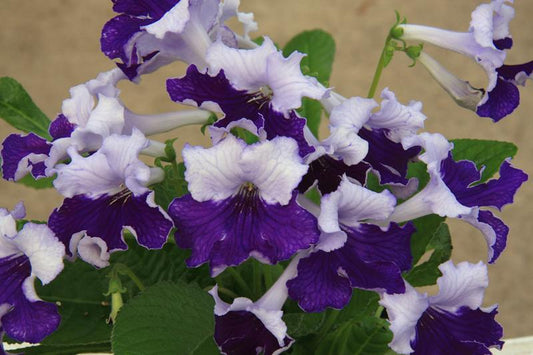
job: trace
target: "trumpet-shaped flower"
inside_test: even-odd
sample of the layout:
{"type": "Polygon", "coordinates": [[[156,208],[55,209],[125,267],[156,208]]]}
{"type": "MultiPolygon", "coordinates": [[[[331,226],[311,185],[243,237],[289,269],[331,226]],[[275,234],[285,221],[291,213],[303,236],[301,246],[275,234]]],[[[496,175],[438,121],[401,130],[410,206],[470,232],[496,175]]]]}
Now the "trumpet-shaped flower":
{"type": "Polygon", "coordinates": [[[489,262],[494,262],[505,247],[508,227],[488,210],[481,210],[480,207],[494,207],[500,209],[505,205],[512,202],[514,195],[523,182],[527,181],[527,175],[520,170],[512,167],[508,161],[504,161],[500,167],[499,178],[475,185],[481,178],[481,174],[473,162],[465,160],[455,162],[451,155],[452,144],[447,141],[442,135],[436,134],[424,133],[404,139],[403,143],[406,148],[415,145],[424,147],[425,151],[419,158],[426,163],[430,179],[427,185],[418,193],[395,208],[388,221],[401,222],[411,220],[432,213],[444,216],[463,219],[478,228],[483,233],[489,248],[489,262]]]}
{"type": "Polygon", "coordinates": [[[350,183],[345,176],[337,191],[322,196],[320,214],[318,221],[322,232],[319,242],[308,256],[300,259],[297,276],[288,282],[289,294],[306,312],[320,312],[327,307],[342,308],[350,301],[353,287],[397,293],[404,292],[405,288],[401,272],[411,268],[410,236],[414,231],[413,225],[409,223],[402,227],[392,223],[386,231],[375,225],[362,222],[368,219],[382,220],[387,218],[393,210],[396,200],[387,190],[379,194],[350,183]]]}
{"type": "Polygon", "coordinates": [[[57,329],[60,321],[60,317],[55,304],[42,301],[37,295],[34,286],[34,281],[36,277],[44,284],[51,282],[63,269],[64,246],[47,226],[43,224],[26,223],[21,230],[17,232],[15,219],[23,217],[23,212],[20,207],[11,213],[4,209],[0,209],[0,326],[11,337],[19,341],[38,343],[57,329]]]}
{"type": "Polygon", "coordinates": [[[176,227],[175,238],[179,246],[192,249],[192,254],[186,262],[189,267],[194,267],[209,261],[212,273],[216,275],[228,266],[239,264],[251,256],[265,263],[273,263],[290,258],[296,251],[306,248],[317,241],[319,233],[313,216],[297,204],[295,188],[308,167],[301,162],[295,140],[282,137],[248,146],[242,141],[229,134],[225,139],[210,148],[185,146],[183,156],[186,169],[185,177],[189,185],[190,194],[174,200],[169,207],[169,213],[176,227]]]}
{"type": "Polygon", "coordinates": [[[223,24],[228,19],[235,16],[244,24],[245,30],[244,38],[248,38],[248,31],[255,30],[257,26],[251,14],[242,14],[237,11],[239,1],[227,0],[222,3],[218,0],[201,1],[197,0],[175,0],[134,2],[126,0],[113,0],[113,10],[120,14],[106,23],[102,30],[101,43],[101,48],[105,55],[112,59],[118,58],[123,62],[117,64],[129,79],[135,81],[139,80],[140,75],[151,72],[162,66],[177,60],[181,60],[191,64],[205,66],[205,58],[207,50],[214,40],[218,38],[233,46],[237,46],[239,42],[239,37],[223,24]]]}
{"type": "Polygon", "coordinates": [[[438,266],[443,275],[438,279],[439,293],[435,296],[430,296],[418,293],[414,288],[407,284],[405,294],[383,294],[380,304],[386,308],[390,321],[390,328],[394,336],[389,346],[395,351],[402,354],[477,354],[490,354],[489,347],[501,348],[504,343],[500,340],[503,334],[502,327],[494,320],[497,310],[496,305],[481,309],[485,289],[488,285],[487,267],[480,262],[476,265],[465,262],[455,265],[450,261],[438,266]]]}
{"type": "Polygon", "coordinates": [[[112,135],[105,139],[101,148],[89,157],[82,157],[73,149],[68,150],[72,160],[68,165],[61,164],[57,166],[57,177],[54,184],[58,191],[67,197],[61,207],[53,212],[49,219],[49,226],[67,247],[70,255],[75,255],[77,251],[84,260],[96,266],[101,267],[108,265],[109,252],[119,249],[126,249],[127,245],[122,238],[122,231],[125,227],[138,239],[138,243],[148,248],[161,248],[165,242],[172,226],[170,219],[162,209],[154,203],[154,193],[145,187],[162,179],[162,171],[157,168],[151,169],[138,159],[139,152],[149,143],[140,131],[134,130],[132,136],[112,135]]]}
{"type": "Polygon", "coordinates": [[[487,73],[488,83],[485,89],[475,89],[467,82],[456,77],[445,69],[442,65],[425,53],[420,56],[419,60],[439,83],[452,97],[459,105],[472,110],[482,117],[489,117],[495,121],[498,121],[512,112],[519,104],[519,92],[516,84],[525,85],[525,79],[530,77],[533,70],[533,62],[516,65],[505,65],[506,51],[511,48],[513,43],[509,30],[509,22],[514,16],[514,9],[510,6],[511,0],[493,0],[489,3],[479,5],[473,12],[468,32],[456,32],[420,25],[403,24],[398,26],[402,33],[401,39],[406,40],[423,41],[458,52],[474,59],[487,73]]]}

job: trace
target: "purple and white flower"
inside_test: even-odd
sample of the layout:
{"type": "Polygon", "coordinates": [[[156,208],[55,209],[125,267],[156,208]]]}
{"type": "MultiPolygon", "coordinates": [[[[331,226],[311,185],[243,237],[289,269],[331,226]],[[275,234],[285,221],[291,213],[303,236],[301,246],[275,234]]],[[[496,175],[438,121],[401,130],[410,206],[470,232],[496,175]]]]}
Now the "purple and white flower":
{"type": "Polygon", "coordinates": [[[320,85],[314,78],[305,76],[301,73],[300,64],[303,54],[296,51],[286,59],[267,36],[262,46],[252,49],[240,49],[230,48],[220,41],[215,42],[209,49],[207,54],[208,72],[203,73],[194,66],[189,67],[186,75],[182,78],[168,79],[167,88],[172,100],[205,108],[225,115],[213,126],[227,129],[232,123],[237,124],[262,138],[271,139],[278,136],[292,137],[298,142],[301,156],[305,156],[313,151],[304,137],[305,119],[299,117],[293,110],[301,106],[302,96],[319,99],[328,95],[328,90],[320,85]],[[250,127],[250,121],[255,125],[255,129],[250,127]]]}
{"type": "Polygon", "coordinates": [[[137,239],[139,244],[149,248],[161,248],[165,242],[173,224],[162,208],[154,203],[154,193],[145,186],[161,181],[163,177],[162,169],[148,167],[138,159],[138,155],[149,143],[142,133],[134,129],[131,136],[111,135],[105,139],[100,149],[88,157],[82,157],[72,146],[68,151],[72,161],[68,164],[61,164],[56,167],[57,175],[54,185],[58,191],[67,197],[60,209],[55,209],[49,219],[49,226],[66,246],[70,255],[78,253],[84,260],[98,267],[108,266],[109,253],[115,250],[128,248],[122,237],[123,228],[128,229],[137,239]]]}
{"type": "Polygon", "coordinates": [[[301,255],[297,255],[287,267],[283,273],[267,292],[255,302],[243,297],[235,298],[231,305],[220,299],[217,285],[209,291],[215,300],[215,329],[214,338],[222,353],[229,355],[261,353],[266,355],[279,354],[288,349],[294,341],[287,333],[287,327],[282,319],[283,313],[282,308],[288,296],[286,282],[296,274],[296,266],[301,255]]]}
{"type": "Polygon", "coordinates": [[[449,72],[439,63],[427,54],[422,53],[418,59],[428,70],[437,81],[452,97],[461,106],[472,110],[482,117],[489,117],[496,122],[511,113],[519,104],[519,94],[517,85],[524,85],[526,79],[530,77],[533,70],[533,62],[516,65],[505,65],[506,50],[510,49],[513,43],[509,30],[509,22],[514,16],[514,9],[510,6],[511,0],[493,0],[489,3],[479,5],[473,12],[468,32],[456,32],[420,25],[403,24],[398,26],[402,33],[400,38],[404,40],[423,41],[451,50],[458,52],[474,59],[487,72],[488,82],[486,89],[475,89],[469,83],[458,78],[449,72]]]}
{"type": "Polygon", "coordinates": [[[344,174],[358,181],[364,185],[366,181],[366,173],[371,168],[380,178],[380,183],[396,185],[404,189],[407,184],[410,190],[413,183],[406,179],[407,167],[408,162],[418,154],[419,149],[415,147],[404,150],[400,143],[401,138],[414,134],[421,128],[426,117],[421,111],[422,107],[420,102],[412,101],[405,105],[399,103],[394,94],[386,88],[381,93],[382,100],[380,109],[376,112],[371,112],[379,105],[372,99],[354,97],[347,99],[338,94],[332,92],[330,97],[322,99],[322,103],[330,117],[330,136],[320,143],[310,132],[305,131],[305,137],[315,149],[314,153],[307,155],[306,160],[310,166],[309,172],[303,179],[299,187],[300,192],[304,192],[312,186],[316,180],[318,188],[323,194],[335,191],[340,184],[341,178],[344,174]]]}
{"type": "Polygon", "coordinates": [[[222,3],[218,0],[171,0],[159,1],[151,0],[140,3],[124,0],[113,0],[113,10],[120,14],[106,23],[102,30],[101,43],[101,48],[105,55],[112,59],[118,58],[123,62],[117,64],[130,80],[137,81],[142,74],[149,73],[162,66],[178,60],[204,67],[206,63],[205,58],[207,50],[214,40],[219,38],[226,43],[233,46],[239,46],[239,40],[249,42],[248,32],[257,29],[257,25],[253,20],[253,14],[244,14],[237,11],[239,1],[227,0],[222,3]],[[244,37],[240,37],[224,25],[225,20],[235,16],[243,23],[245,31],[244,37]]]}
{"type": "Polygon", "coordinates": [[[462,219],[475,226],[484,234],[489,250],[488,258],[490,263],[494,262],[505,247],[508,231],[508,227],[488,210],[481,209],[481,207],[494,207],[500,210],[507,204],[512,203],[515,194],[518,189],[527,179],[527,175],[519,169],[513,168],[507,160],[502,163],[499,173],[500,177],[485,183],[475,184],[481,179],[481,174],[473,162],[465,160],[455,162],[451,155],[452,145],[440,134],[423,133],[417,136],[408,137],[402,142],[405,147],[422,146],[426,152],[420,155],[420,160],[427,164],[427,169],[430,179],[427,185],[418,193],[395,208],[388,221],[401,222],[410,220],[433,213],[443,216],[462,219]]]}
{"type": "Polygon", "coordinates": [[[404,354],[490,354],[489,347],[501,348],[504,342],[500,340],[503,335],[502,327],[493,319],[497,313],[497,305],[481,308],[485,289],[488,285],[487,267],[483,263],[473,264],[463,262],[456,265],[449,261],[439,266],[443,276],[438,279],[439,292],[435,297],[419,293],[407,283],[406,292],[402,294],[383,294],[380,304],[386,308],[390,323],[390,328],[394,336],[392,342],[388,344],[394,351],[404,354]]]}
{"type": "Polygon", "coordinates": [[[21,230],[17,232],[16,225],[16,219],[24,217],[23,205],[18,205],[16,209],[11,213],[4,209],[0,209],[0,326],[12,339],[33,343],[38,343],[58,328],[60,322],[60,318],[55,304],[42,301],[37,295],[34,286],[34,281],[36,277],[44,284],[51,282],[63,269],[64,246],[50,229],[45,224],[26,223],[21,230]]]}
{"type": "Polygon", "coordinates": [[[297,204],[295,189],[308,168],[298,154],[297,142],[289,138],[281,137],[247,146],[245,142],[229,134],[225,139],[210,148],[186,146],[183,150],[183,156],[186,169],[185,175],[190,193],[173,201],[169,207],[169,213],[176,227],[175,235],[177,244],[181,247],[192,249],[192,254],[186,262],[189,267],[194,267],[209,261],[212,274],[216,275],[229,266],[240,264],[251,256],[265,263],[273,263],[290,258],[296,251],[307,248],[318,240],[318,230],[315,217],[297,204]]]}
{"type": "Polygon", "coordinates": [[[405,288],[401,273],[411,268],[410,236],[415,231],[411,223],[401,227],[393,223],[385,230],[375,225],[364,223],[367,219],[385,220],[393,210],[396,200],[392,194],[386,190],[380,193],[373,192],[350,182],[345,176],[337,191],[323,196],[318,221],[322,232],[319,243],[314,247],[309,255],[299,261],[297,276],[288,282],[289,295],[298,302],[301,308],[308,312],[321,312],[327,307],[342,308],[350,301],[353,287],[395,293],[405,292],[405,288]]]}

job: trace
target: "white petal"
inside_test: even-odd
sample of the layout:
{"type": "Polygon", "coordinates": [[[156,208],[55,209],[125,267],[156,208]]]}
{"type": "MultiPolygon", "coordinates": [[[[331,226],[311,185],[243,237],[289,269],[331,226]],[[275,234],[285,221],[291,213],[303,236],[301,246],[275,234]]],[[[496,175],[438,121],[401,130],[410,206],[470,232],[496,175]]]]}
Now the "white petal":
{"type": "Polygon", "coordinates": [[[6,210],[1,208],[0,213],[0,237],[5,237],[12,238],[16,236],[17,232],[15,219],[12,214],[11,214],[6,210]]]}
{"type": "Polygon", "coordinates": [[[194,147],[187,145],[182,149],[183,159],[186,167],[185,178],[188,183],[188,188],[191,194],[194,199],[201,202],[209,200],[222,200],[236,193],[240,187],[246,180],[243,176],[243,172],[239,163],[243,152],[247,144],[231,135],[228,135],[226,138],[214,146],[208,149],[198,146],[194,147]]]}
{"type": "Polygon", "coordinates": [[[366,219],[383,220],[389,217],[393,210],[396,203],[395,197],[387,190],[377,193],[352,183],[344,176],[339,188],[334,192],[323,196],[321,200],[321,213],[318,219],[319,225],[324,232],[335,232],[340,230],[339,224],[354,227],[366,219]]]}
{"type": "Polygon", "coordinates": [[[273,95],[271,103],[275,111],[286,113],[292,109],[300,108],[302,97],[308,97],[318,100],[327,95],[329,91],[318,83],[316,79],[312,77],[308,77],[303,75],[300,68],[300,61],[305,55],[298,52],[293,52],[288,58],[284,58],[281,52],[275,52],[268,56],[267,61],[267,76],[265,84],[271,88],[273,95]]]}
{"type": "Polygon", "coordinates": [[[402,294],[388,294],[384,293],[379,303],[386,308],[390,323],[390,329],[393,333],[393,339],[388,345],[395,351],[402,354],[408,354],[414,351],[409,343],[416,337],[416,326],[417,322],[429,305],[427,294],[420,294],[412,287],[406,283],[406,292],[402,294]]]}
{"type": "Polygon", "coordinates": [[[333,154],[343,160],[346,165],[356,165],[364,159],[368,153],[369,146],[367,141],[363,139],[357,134],[357,129],[350,127],[341,126],[332,128],[331,135],[322,142],[322,146],[328,151],[332,151],[333,154]]]}
{"type": "Polygon", "coordinates": [[[395,142],[400,142],[402,137],[415,134],[420,129],[424,127],[424,121],[427,117],[421,111],[422,107],[422,103],[417,101],[412,101],[407,105],[402,105],[396,98],[393,92],[385,88],[381,94],[382,99],[380,111],[371,115],[367,123],[371,128],[381,129],[385,129],[389,130],[388,137],[395,142]]]}
{"type": "Polygon", "coordinates": [[[379,105],[372,99],[368,99],[359,97],[353,97],[346,100],[332,109],[330,116],[330,127],[341,127],[352,128],[357,132],[364,126],[371,116],[372,110],[379,105]]]}
{"type": "Polygon", "coordinates": [[[41,224],[35,224],[30,222],[26,224],[13,241],[22,252],[29,258],[32,268],[32,274],[36,276],[45,284],[49,283],[60,273],[63,268],[63,258],[65,254],[65,246],[58,240],[53,231],[49,229],[47,225],[41,224]]]}
{"type": "Polygon", "coordinates": [[[116,193],[123,189],[123,183],[136,195],[141,194],[147,191],[145,187],[150,178],[150,168],[138,159],[139,152],[147,146],[149,141],[135,128],[131,136],[125,136],[113,135],[105,139],[102,148],[88,157],[82,157],[71,147],[68,151],[72,161],[67,165],[57,165],[57,177],[53,184],[63,196],[70,197],[79,194],[85,194],[96,197],[102,194],[109,194],[116,193]]]}
{"type": "Polygon", "coordinates": [[[425,132],[418,135],[405,137],[402,140],[402,146],[406,149],[416,146],[420,146],[424,149],[424,153],[419,156],[419,159],[428,165],[434,167],[436,171],[440,171],[440,162],[448,157],[448,155],[453,146],[445,137],[438,133],[432,134],[425,132]]]}
{"type": "Polygon", "coordinates": [[[189,8],[189,0],[181,0],[162,17],[157,21],[146,26],[143,26],[140,28],[145,30],[159,39],[163,38],[167,32],[177,33],[181,33],[190,19],[189,8]]]}
{"type": "Polygon", "coordinates": [[[94,99],[92,95],[84,84],[82,84],[73,87],[69,90],[71,98],[64,100],[62,104],[62,112],[67,118],[69,122],[81,126],[85,126],[89,118],[91,112],[95,104],[94,99]]]}
{"type": "Polygon", "coordinates": [[[467,306],[474,310],[482,306],[483,299],[485,290],[489,283],[487,269],[486,265],[480,261],[476,264],[472,264],[467,262],[462,262],[455,266],[451,260],[438,266],[443,275],[437,281],[439,288],[439,294],[429,298],[431,305],[453,312],[462,306],[467,306]]]}
{"type": "Polygon", "coordinates": [[[107,267],[109,264],[110,253],[109,253],[107,245],[105,241],[98,237],[92,237],[85,235],[79,242],[77,246],[77,250],[79,255],[81,259],[90,264],[96,267],[101,268],[107,267]]]}
{"type": "Polygon", "coordinates": [[[276,338],[280,346],[284,346],[284,340],[287,335],[287,327],[282,319],[283,311],[279,310],[268,310],[258,307],[254,307],[249,310],[260,319],[264,325],[266,329],[270,331],[276,338]]]}
{"type": "Polygon", "coordinates": [[[231,48],[218,41],[211,45],[207,53],[206,60],[209,66],[210,73],[215,74],[224,69],[225,75],[235,88],[242,90],[246,90],[255,91],[267,84],[267,59],[270,54],[278,52],[272,41],[267,37],[265,37],[264,43],[255,49],[245,50],[231,48]]]}
{"type": "Polygon", "coordinates": [[[258,143],[250,146],[243,152],[241,166],[246,180],[251,182],[258,187],[261,197],[269,204],[279,203],[282,205],[287,205],[292,197],[292,192],[299,184],[303,175],[307,172],[308,166],[303,164],[298,152],[298,147],[296,141],[287,137],[277,137],[272,140],[258,143]]]}

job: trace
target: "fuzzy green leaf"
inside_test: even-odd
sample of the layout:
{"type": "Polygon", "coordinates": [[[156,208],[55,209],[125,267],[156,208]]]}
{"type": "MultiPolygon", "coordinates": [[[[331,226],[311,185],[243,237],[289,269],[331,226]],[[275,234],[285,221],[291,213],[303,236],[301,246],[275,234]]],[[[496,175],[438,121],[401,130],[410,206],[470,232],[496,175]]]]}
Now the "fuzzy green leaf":
{"type": "Polygon", "coordinates": [[[114,354],[196,354],[200,355],[217,354],[218,352],[213,340],[214,326],[213,308],[214,304],[212,297],[197,286],[183,283],[163,282],[148,288],[124,306],[119,313],[113,330],[112,343],[114,354]]]}
{"type": "Polygon", "coordinates": [[[21,84],[14,79],[9,77],[2,77],[0,80],[0,117],[15,128],[27,133],[32,132],[46,139],[51,139],[48,130],[50,121],[46,115],[37,107],[21,84]]]}

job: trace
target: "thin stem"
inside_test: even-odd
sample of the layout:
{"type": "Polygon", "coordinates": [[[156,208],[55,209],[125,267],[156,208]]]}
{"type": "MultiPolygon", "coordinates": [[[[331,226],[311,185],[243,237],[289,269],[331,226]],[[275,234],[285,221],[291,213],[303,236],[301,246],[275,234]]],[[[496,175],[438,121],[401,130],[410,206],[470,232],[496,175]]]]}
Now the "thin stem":
{"type": "Polygon", "coordinates": [[[378,306],[378,307],[375,313],[375,317],[377,318],[381,318],[382,312],[383,314],[384,307],[382,306],[378,306]]]}
{"type": "Polygon", "coordinates": [[[127,276],[134,282],[139,289],[139,290],[143,291],[145,288],[144,284],[142,282],[137,276],[127,265],[119,263],[115,264],[115,266],[117,272],[127,276]]]}
{"type": "Polygon", "coordinates": [[[367,96],[369,98],[373,98],[376,92],[377,87],[384,67],[385,67],[385,59],[387,50],[389,46],[389,44],[392,38],[391,37],[390,32],[385,41],[385,43],[381,53],[380,58],[377,65],[372,82],[367,96]]]}

